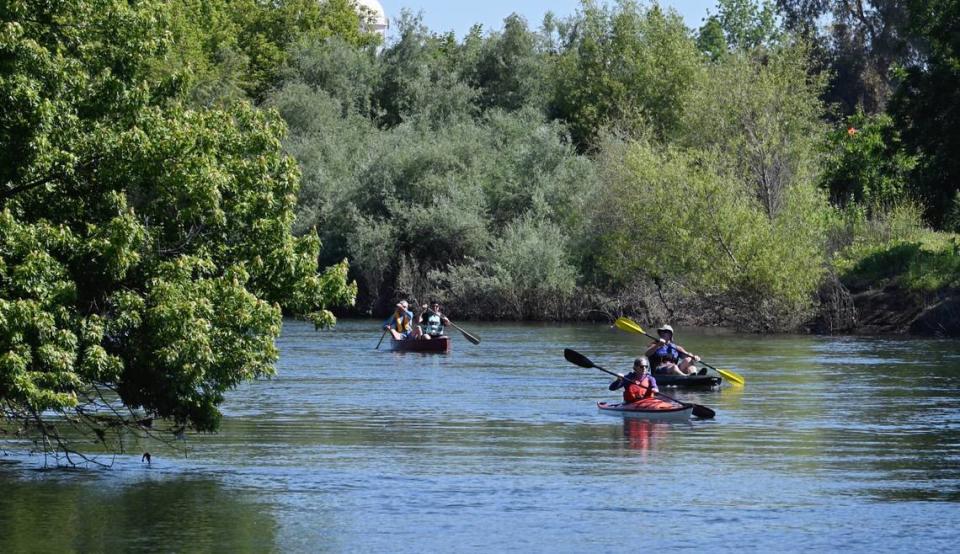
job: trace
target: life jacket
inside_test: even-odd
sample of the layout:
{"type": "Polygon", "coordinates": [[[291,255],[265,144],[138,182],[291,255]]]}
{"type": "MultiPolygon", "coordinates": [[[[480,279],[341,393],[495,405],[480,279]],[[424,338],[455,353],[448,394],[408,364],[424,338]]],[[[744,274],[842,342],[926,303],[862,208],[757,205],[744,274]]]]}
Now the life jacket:
{"type": "Polygon", "coordinates": [[[640,384],[627,383],[624,389],[623,398],[625,403],[632,403],[641,400],[653,397],[655,392],[656,382],[653,377],[648,375],[636,382],[640,384]]]}
{"type": "Polygon", "coordinates": [[[657,367],[665,362],[677,363],[680,358],[679,350],[671,343],[667,343],[660,346],[649,358],[653,367],[657,367]]]}
{"type": "Polygon", "coordinates": [[[409,333],[412,329],[412,317],[409,311],[405,311],[399,315],[395,312],[391,318],[390,324],[397,332],[402,334],[409,333]]]}
{"type": "Polygon", "coordinates": [[[444,326],[440,315],[432,311],[429,311],[424,314],[425,318],[424,329],[423,328],[424,333],[434,336],[439,336],[443,334],[444,326]]]}

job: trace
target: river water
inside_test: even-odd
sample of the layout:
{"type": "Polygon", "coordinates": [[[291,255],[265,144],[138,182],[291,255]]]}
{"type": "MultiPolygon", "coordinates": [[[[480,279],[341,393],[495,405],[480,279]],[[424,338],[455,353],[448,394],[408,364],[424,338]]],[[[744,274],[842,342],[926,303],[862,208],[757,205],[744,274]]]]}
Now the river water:
{"type": "Polygon", "coordinates": [[[153,464],[140,463],[140,454],[118,457],[110,469],[41,469],[44,460],[0,442],[0,552],[127,551],[174,552],[498,552],[502,551],[567,552],[662,549],[706,551],[947,551],[960,545],[960,342],[890,338],[761,337],[709,330],[678,329],[677,341],[715,366],[741,373],[748,385],[709,392],[669,392],[715,409],[715,420],[675,424],[626,420],[597,412],[595,401],[616,399],[605,374],[567,364],[561,350],[572,347],[607,368],[625,372],[646,340],[600,325],[467,324],[467,329],[484,339],[475,347],[456,334],[450,355],[405,354],[374,350],[379,334],[376,321],[344,321],[334,330],[317,333],[305,323],[287,320],[280,342],[279,376],[244,385],[227,396],[221,433],[187,437],[182,453],[153,446],[153,464]]]}

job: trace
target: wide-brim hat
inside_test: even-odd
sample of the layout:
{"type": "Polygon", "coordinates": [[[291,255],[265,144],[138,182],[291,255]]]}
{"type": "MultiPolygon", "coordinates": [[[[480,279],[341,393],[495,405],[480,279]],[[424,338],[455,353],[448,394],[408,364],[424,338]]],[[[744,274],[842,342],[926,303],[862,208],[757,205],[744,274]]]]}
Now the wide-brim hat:
{"type": "Polygon", "coordinates": [[[656,330],[660,332],[666,331],[672,333],[670,334],[674,334],[674,329],[669,325],[663,325],[656,330]]]}

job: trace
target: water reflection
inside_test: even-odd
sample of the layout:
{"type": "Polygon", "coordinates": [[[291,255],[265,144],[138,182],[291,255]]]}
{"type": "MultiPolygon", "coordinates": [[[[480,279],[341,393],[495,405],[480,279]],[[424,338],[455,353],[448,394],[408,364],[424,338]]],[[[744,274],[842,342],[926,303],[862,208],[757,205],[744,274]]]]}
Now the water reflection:
{"type": "Polygon", "coordinates": [[[624,418],[623,427],[624,436],[628,439],[629,448],[639,450],[646,454],[648,450],[655,447],[669,435],[672,424],[667,422],[658,422],[640,419],[628,418],[624,418]]]}
{"type": "Polygon", "coordinates": [[[52,470],[42,471],[0,466],[0,552],[107,552],[130,551],[196,552],[209,551],[236,552],[262,552],[275,550],[277,526],[267,507],[256,501],[248,494],[232,490],[217,479],[179,475],[155,476],[148,474],[133,478],[121,471],[52,470]]]}

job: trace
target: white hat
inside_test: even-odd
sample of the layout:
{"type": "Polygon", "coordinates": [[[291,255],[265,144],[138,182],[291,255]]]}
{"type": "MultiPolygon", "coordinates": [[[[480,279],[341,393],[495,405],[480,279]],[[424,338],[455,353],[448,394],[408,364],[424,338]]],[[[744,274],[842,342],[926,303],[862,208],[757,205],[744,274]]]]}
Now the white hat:
{"type": "Polygon", "coordinates": [[[397,305],[397,307],[402,307],[400,308],[407,309],[408,307],[408,302],[405,300],[401,300],[397,305]]]}
{"type": "Polygon", "coordinates": [[[674,331],[671,325],[664,325],[657,329],[658,332],[667,331],[671,333],[672,334],[674,334],[674,331]]]}

